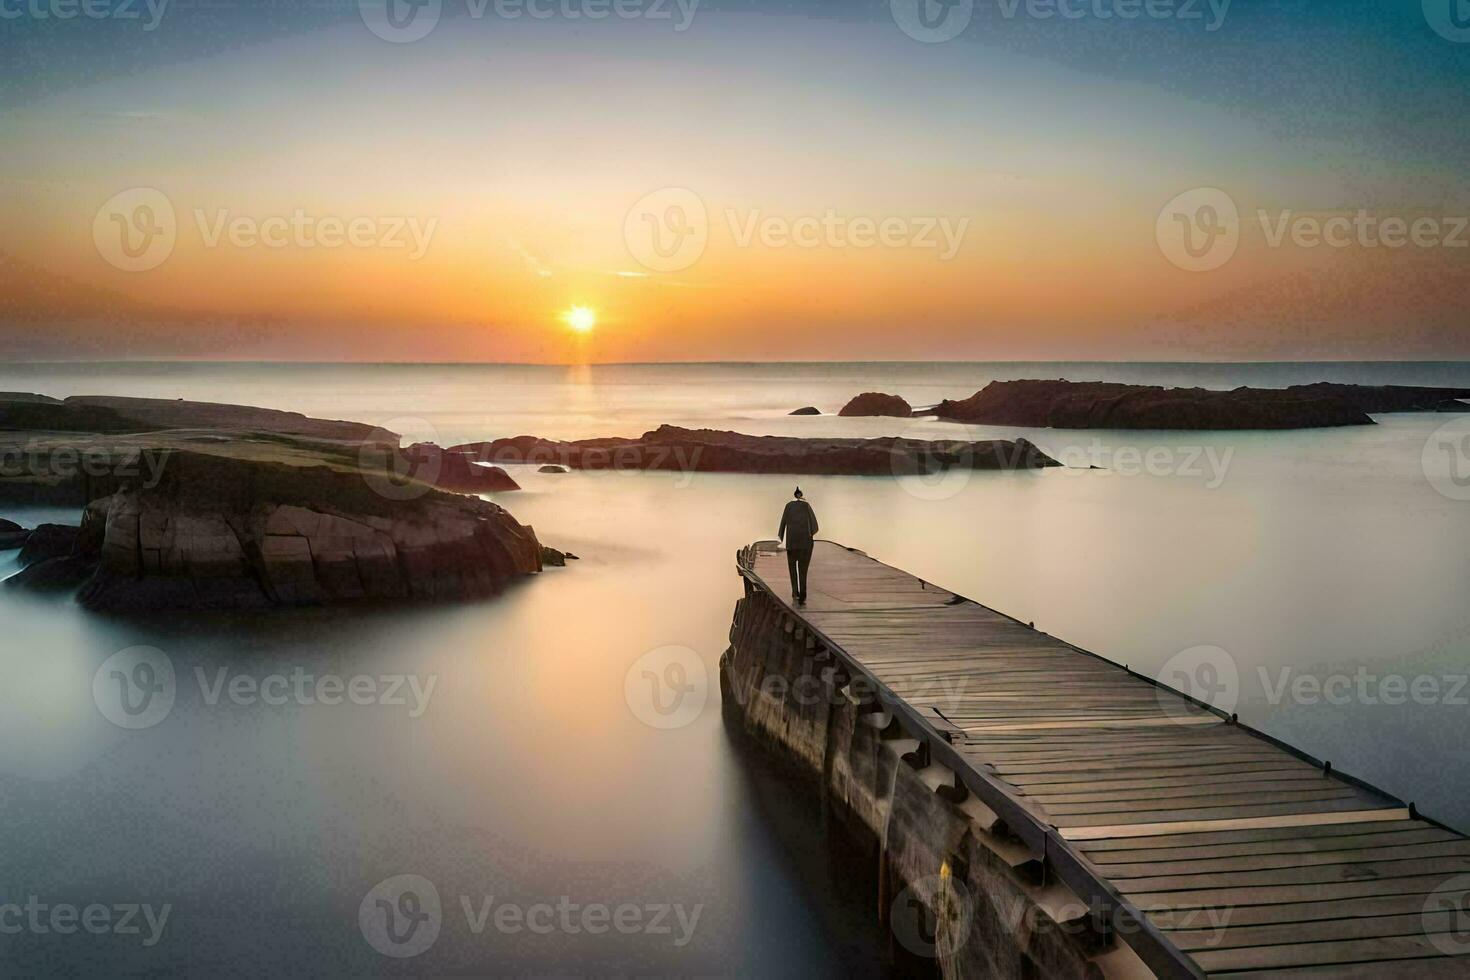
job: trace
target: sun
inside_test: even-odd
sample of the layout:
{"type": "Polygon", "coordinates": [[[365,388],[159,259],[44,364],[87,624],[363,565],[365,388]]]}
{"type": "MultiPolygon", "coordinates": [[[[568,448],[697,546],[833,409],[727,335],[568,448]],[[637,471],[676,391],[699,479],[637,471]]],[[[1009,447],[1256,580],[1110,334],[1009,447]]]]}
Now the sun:
{"type": "Polygon", "coordinates": [[[563,318],[570,328],[577,333],[590,333],[595,326],[597,321],[596,313],[590,306],[574,305],[564,314],[563,318]]]}

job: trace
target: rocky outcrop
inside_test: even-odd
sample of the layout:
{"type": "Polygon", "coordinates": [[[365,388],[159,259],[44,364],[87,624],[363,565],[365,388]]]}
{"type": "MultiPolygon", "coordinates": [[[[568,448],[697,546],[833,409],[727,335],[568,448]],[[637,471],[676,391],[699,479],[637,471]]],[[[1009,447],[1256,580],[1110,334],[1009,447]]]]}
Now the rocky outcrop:
{"type": "Polygon", "coordinates": [[[477,462],[471,455],[458,451],[445,450],[432,443],[416,443],[404,450],[402,454],[414,476],[439,488],[469,494],[513,491],[521,489],[515,480],[501,468],[477,462]]]}
{"type": "Polygon", "coordinates": [[[407,497],[384,496],[381,485],[361,474],[320,465],[306,467],[183,452],[174,453],[156,486],[123,486],[89,505],[67,560],[88,562],[91,570],[77,597],[92,609],[127,611],[168,608],[239,609],[359,600],[456,599],[492,594],[516,577],[541,570],[540,546],[533,532],[493,503],[421,487],[407,497]]]}
{"type": "Polygon", "coordinates": [[[894,437],[860,439],[754,436],[720,430],[694,430],[665,425],[638,438],[606,438],[561,442],[525,436],[453,447],[490,463],[552,463],[578,469],[665,470],[683,472],[725,472],[806,475],[906,475],[930,473],[953,468],[986,469],[1020,469],[1060,465],[1024,439],[973,442],[912,440],[894,437]]]}
{"type": "Polygon", "coordinates": [[[1337,395],[1314,390],[1310,386],[1278,390],[1242,388],[1226,391],[1179,389],[1109,383],[1022,380],[993,382],[969,398],[960,401],[944,400],[934,410],[940,418],[970,423],[1034,427],[1192,430],[1289,429],[1374,424],[1365,411],[1337,395]]]}
{"type": "Polygon", "coordinates": [[[1329,383],[1324,382],[1290,387],[1283,391],[1304,396],[1338,398],[1369,414],[1383,414],[1403,412],[1434,412],[1447,400],[1470,398],[1470,388],[1456,388],[1407,386],[1371,386],[1329,383]]]}
{"type": "Polygon", "coordinates": [[[0,431],[23,431],[121,433],[144,431],[148,427],[134,420],[129,419],[104,406],[78,405],[30,400],[0,400],[0,431]]]}
{"type": "Polygon", "coordinates": [[[578,556],[569,552],[563,552],[547,546],[541,546],[541,559],[543,566],[565,567],[567,560],[580,560],[578,556]]]}
{"type": "Polygon", "coordinates": [[[912,417],[913,409],[906,400],[898,396],[879,392],[866,392],[853,397],[838,413],[841,417],[864,417],[877,416],[912,417]]]}
{"type": "Polygon", "coordinates": [[[79,534],[79,527],[49,523],[39,525],[28,535],[18,557],[19,563],[24,566],[49,559],[62,557],[71,554],[79,534]]]}
{"type": "Polygon", "coordinates": [[[813,406],[806,406],[787,413],[791,416],[813,416],[821,414],[820,410],[813,406]]]}
{"type": "Polygon", "coordinates": [[[397,434],[379,427],[356,422],[316,419],[300,413],[233,404],[114,396],[73,396],[65,399],[64,405],[72,408],[107,411],[127,420],[139,431],[163,429],[198,428],[232,431],[255,431],[332,441],[382,443],[398,446],[400,440],[397,434]]]}
{"type": "Polygon", "coordinates": [[[568,467],[558,464],[545,464],[538,468],[538,473],[551,474],[563,474],[569,472],[568,467]]]}

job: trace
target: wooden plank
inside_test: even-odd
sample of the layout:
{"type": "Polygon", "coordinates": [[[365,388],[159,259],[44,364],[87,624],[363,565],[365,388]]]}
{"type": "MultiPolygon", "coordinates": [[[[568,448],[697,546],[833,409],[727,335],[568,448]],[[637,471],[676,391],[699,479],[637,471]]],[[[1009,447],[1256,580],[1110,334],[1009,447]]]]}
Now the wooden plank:
{"type": "MultiPolygon", "coordinates": [[[[1252,970],[1345,963],[1377,962],[1396,959],[1416,959],[1444,955],[1428,936],[1409,936],[1377,937],[1368,939],[1219,950],[1201,950],[1193,954],[1194,960],[1208,972],[1252,970]]],[[[1461,964],[1470,973],[1470,959],[1461,964]]]]}
{"type": "Polygon", "coordinates": [[[1292,843],[1309,845],[1312,840],[1323,840],[1325,846],[1336,846],[1329,841],[1345,836],[1359,838],[1371,835],[1410,833],[1440,832],[1438,828],[1422,821],[1405,819],[1390,823],[1364,825],[1358,822],[1340,821],[1308,826],[1284,825],[1238,828],[1214,828],[1212,832],[1191,832],[1140,839],[1123,838],[1091,840],[1083,845],[1089,857],[1096,859],[1097,854],[1112,850],[1126,851],[1164,847],[1215,846],[1266,844],[1274,847],[1292,843]]]}
{"type": "Polygon", "coordinates": [[[1114,882],[1153,875],[1198,874],[1232,871],[1250,871],[1322,865],[1409,861],[1429,857],[1470,858],[1470,840],[1451,839],[1445,841],[1325,851],[1313,851],[1217,857],[1160,858],[1155,856],[1140,863],[1104,863],[1100,865],[1114,882]]]}
{"type": "MultiPolygon", "coordinates": [[[[1346,833],[1329,837],[1272,838],[1226,843],[1195,843],[1188,846],[1158,847],[1152,845],[1161,838],[1137,838],[1114,841],[1089,842],[1083,845],[1090,861],[1111,868],[1115,865],[1143,862],[1160,863],[1172,861],[1226,859],[1240,857],[1263,862],[1278,858],[1306,857],[1338,851],[1353,853],[1354,848],[1370,851],[1446,843],[1458,844],[1465,840],[1453,832],[1428,826],[1415,830],[1410,820],[1373,826],[1385,828],[1375,833],[1346,833]],[[1094,844],[1126,843],[1138,846],[1130,848],[1097,848],[1094,844]]],[[[1350,829],[1362,831],[1364,825],[1355,825],[1350,829]]]]}
{"type": "Polygon", "coordinates": [[[1335,980],[1439,980],[1443,978],[1457,978],[1461,980],[1466,976],[1466,964],[1458,958],[1437,957],[1432,959],[1412,959],[1372,962],[1361,964],[1336,964],[1324,966],[1264,970],[1244,972],[1222,972],[1211,974],[1212,980],[1314,980],[1318,978],[1331,978],[1335,980]]]}
{"type": "Polygon", "coordinates": [[[1310,943],[1376,937],[1427,935],[1450,933],[1456,928],[1455,913],[1446,910],[1427,913],[1419,911],[1382,916],[1367,916],[1252,926],[1206,928],[1171,931],[1168,938],[1185,951],[1310,943]]]}
{"type": "Polygon", "coordinates": [[[1222,830],[1279,827],[1301,827],[1319,823],[1368,822],[1405,820],[1409,816],[1407,808],[1384,808],[1358,811],[1322,813],[1318,812],[1265,817],[1213,820],[1180,820],[1108,825],[1077,825],[1060,829],[1061,836],[1068,841],[1085,841],[1103,838],[1142,837],[1222,830]]]}

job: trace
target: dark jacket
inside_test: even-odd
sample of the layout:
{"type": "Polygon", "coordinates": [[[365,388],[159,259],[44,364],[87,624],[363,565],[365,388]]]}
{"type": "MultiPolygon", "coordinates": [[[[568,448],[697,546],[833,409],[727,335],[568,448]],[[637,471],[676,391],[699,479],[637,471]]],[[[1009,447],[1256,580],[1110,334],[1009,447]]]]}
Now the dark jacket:
{"type": "Polygon", "coordinates": [[[813,546],[813,539],[818,530],[818,523],[813,509],[805,500],[795,499],[786,504],[781,520],[778,538],[783,538],[789,550],[810,550],[813,546]]]}

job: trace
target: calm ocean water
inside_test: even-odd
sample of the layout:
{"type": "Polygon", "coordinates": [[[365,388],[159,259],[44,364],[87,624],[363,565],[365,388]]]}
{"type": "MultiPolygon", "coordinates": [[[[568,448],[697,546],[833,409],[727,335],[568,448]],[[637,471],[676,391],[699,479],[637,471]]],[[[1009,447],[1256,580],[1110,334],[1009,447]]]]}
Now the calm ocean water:
{"type": "MultiPolygon", "coordinates": [[[[91,617],[68,603],[0,595],[0,902],[171,905],[161,937],[26,932],[0,941],[4,972],[77,972],[865,975],[883,942],[853,870],[828,863],[818,822],[782,777],[726,736],[712,685],[705,709],[678,730],[650,728],[631,707],[624,682],[641,655],[671,644],[698,652],[712,679],[740,587],[732,567],[735,548],[773,533],[791,478],[726,475],[577,473],[555,476],[515,469],[524,490],[496,498],[549,543],[584,557],[483,603],[393,610],[303,610],[256,616],[91,617]],[[412,960],[380,956],[358,928],[358,909],[377,883],[403,873],[433,881],[444,907],[438,939],[412,960]],[[163,650],[176,672],[176,700],[158,724],[129,731],[99,714],[93,679],[108,656],[138,644],[163,650]],[[698,920],[664,934],[496,928],[494,906],[675,906],[698,920]],[[404,703],[331,704],[232,696],[222,683],[259,684],[275,677],[407,677],[429,696],[404,703]]],[[[1170,675],[1205,661],[1242,718],[1417,803],[1424,812],[1469,829],[1470,502],[1443,491],[1456,461],[1425,450],[1450,415],[1396,415],[1364,428],[1276,433],[1101,433],[958,426],[919,420],[786,416],[807,403],[832,412],[859,390],[895,391],[917,405],[969,394],[994,377],[1059,377],[1227,387],[1321,381],[1470,385],[1470,364],[1179,365],[942,364],[553,367],[128,364],[0,366],[0,389],[230,400],[374,423],[444,444],[523,433],[562,437],[637,433],[663,422],[785,434],[1025,436],[1074,467],[1046,472],[957,474],[931,480],[802,478],[826,535],[1120,662],[1170,675]]],[[[11,508],[0,514],[28,522],[76,515],[11,508]]]]}

